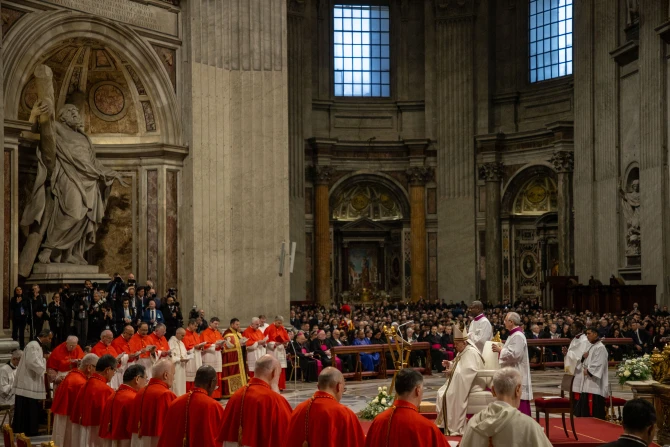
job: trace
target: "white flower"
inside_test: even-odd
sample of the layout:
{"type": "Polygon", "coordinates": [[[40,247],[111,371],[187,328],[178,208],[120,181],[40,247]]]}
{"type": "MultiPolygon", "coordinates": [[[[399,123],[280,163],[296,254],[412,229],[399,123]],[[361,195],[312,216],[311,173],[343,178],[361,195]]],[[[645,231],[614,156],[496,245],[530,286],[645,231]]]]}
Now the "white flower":
{"type": "Polygon", "coordinates": [[[378,387],[378,392],[382,392],[382,387],[378,387]]]}
{"type": "Polygon", "coordinates": [[[625,370],[623,374],[624,376],[625,377],[629,377],[630,375],[630,373],[627,369],[626,372],[625,370]]]}
{"type": "Polygon", "coordinates": [[[382,388],[385,393],[387,391],[387,387],[385,386],[382,387],[382,388]]]}
{"type": "Polygon", "coordinates": [[[382,398],[381,403],[384,405],[386,405],[387,402],[385,398],[382,398]]]}
{"type": "Polygon", "coordinates": [[[376,396],[372,401],[373,403],[377,403],[378,402],[378,398],[376,396]]]}

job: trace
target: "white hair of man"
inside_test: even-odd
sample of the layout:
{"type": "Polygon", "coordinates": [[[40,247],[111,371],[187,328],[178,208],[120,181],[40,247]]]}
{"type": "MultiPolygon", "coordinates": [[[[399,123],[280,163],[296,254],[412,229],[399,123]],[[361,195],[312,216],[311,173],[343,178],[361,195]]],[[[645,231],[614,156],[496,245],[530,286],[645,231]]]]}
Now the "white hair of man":
{"type": "Polygon", "coordinates": [[[522,379],[520,373],[516,369],[509,367],[505,367],[495,372],[492,381],[493,388],[497,396],[513,397],[517,386],[521,383],[522,379]]]}
{"type": "Polygon", "coordinates": [[[258,317],[252,317],[251,322],[251,324],[253,324],[261,321],[260,320],[258,317]]]}
{"type": "Polygon", "coordinates": [[[275,315],[274,321],[281,321],[283,324],[284,320],[284,317],[280,315],[276,316],[275,315]]]}
{"type": "Polygon", "coordinates": [[[163,374],[171,370],[172,366],[172,360],[163,359],[154,364],[152,368],[152,377],[161,378],[163,374]]]}
{"type": "Polygon", "coordinates": [[[11,358],[14,359],[19,360],[21,359],[23,355],[23,351],[19,349],[12,352],[11,358]]]}
{"type": "Polygon", "coordinates": [[[521,319],[519,314],[515,312],[509,312],[508,314],[507,312],[506,318],[514,324],[514,325],[519,326],[521,323],[521,319]]]}
{"type": "Polygon", "coordinates": [[[66,343],[78,343],[78,337],[71,335],[72,336],[68,336],[66,340],[66,343]]]}
{"type": "Polygon", "coordinates": [[[102,337],[107,336],[111,335],[113,338],[113,332],[110,330],[106,329],[101,332],[100,338],[104,338],[102,337]]]}
{"type": "Polygon", "coordinates": [[[95,354],[86,354],[82,359],[80,364],[80,368],[83,368],[90,365],[95,366],[100,358],[95,354]]]}

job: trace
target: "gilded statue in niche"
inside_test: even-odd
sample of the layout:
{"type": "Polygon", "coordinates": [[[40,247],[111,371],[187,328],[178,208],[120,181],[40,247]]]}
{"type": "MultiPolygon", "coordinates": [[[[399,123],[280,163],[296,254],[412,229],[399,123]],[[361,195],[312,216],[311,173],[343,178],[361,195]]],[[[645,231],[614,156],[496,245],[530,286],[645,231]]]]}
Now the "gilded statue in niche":
{"type": "Polygon", "coordinates": [[[20,223],[27,233],[27,239],[20,256],[19,271],[20,276],[29,276],[36,257],[39,263],[46,264],[50,262],[86,265],[85,253],[94,245],[98,226],[102,221],[112,184],[117,180],[125,186],[120,174],[104,166],[97,160],[91,140],[84,132],[84,124],[77,107],[66,103],[56,114],[51,69],[45,65],[39,65],[35,70],[38,98],[33,107],[30,119],[41,136],[37,157],[38,161],[37,176],[20,223]]]}
{"type": "Polygon", "coordinates": [[[630,182],[626,192],[620,185],[619,192],[626,222],[627,229],[626,234],[626,256],[640,256],[640,202],[639,179],[636,178],[630,182]]]}

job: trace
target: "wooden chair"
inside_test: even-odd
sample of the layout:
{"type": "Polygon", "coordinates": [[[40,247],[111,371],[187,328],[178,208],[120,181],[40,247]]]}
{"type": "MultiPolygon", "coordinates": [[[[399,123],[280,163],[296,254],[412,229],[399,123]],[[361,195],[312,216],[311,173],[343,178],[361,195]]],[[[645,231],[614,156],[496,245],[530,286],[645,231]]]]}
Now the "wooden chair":
{"type": "MultiPolygon", "coordinates": [[[[626,400],[625,399],[619,398],[612,396],[611,399],[612,406],[617,408],[618,415],[618,419],[621,420],[622,418],[622,407],[626,404],[626,400]]],[[[610,397],[606,398],[605,397],[606,414],[609,414],[610,404],[610,397]]]]}
{"type": "Polygon", "coordinates": [[[2,427],[3,436],[4,444],[5,447],[13,447],[15,446],[13,430],[9,424],[3,424],[2,427]]]}
{"type": "Polygon", "coordinates": [[[287,382],[291,382],[293,379],[295,373],[296,375],[296,371],[300,373],[300,381],[304,380],[303,372],[302,371],[299,364],[299,359],[292,355],[287,355],[287,360],[291,363],[292,367],[291,372],[288,379],[287,378],[287,382]]]}
{"type": "Polygon", "coordinates": [[[13,414],[14,406],[12,405],[0,405],[0,414],[4,414],[1,423],[0,421],[0,425],[4,425],[7,418],[9,415],[9,424],[11,424],[13,420],[13,414]]]}
{"type": "Polygon", "coordinates": [[[536,410],[536,420],[539,424],[539,414],[544,411],[545,417],[545,432],[548,439],[549,437],[549,414],[561,414],[562,422],[566,437],[569,437],[565,421],[565,414],[568,413],[570,417],[570,421],[575,440],[579,440],[574,425],[574,417],[573,410],[575,402],[574,395],[572,391],[572,385],[574,380],[574,376],[569,374],[564,374],[561,385],[561,390],[560,397],[552,398],[546,398],[542,397],[534,399],[536,410]],[[564,397],[567,392],[568,398],[564,397]]]}
{"type": "Polygon", "coordinates": [[[30,438],[25,435],[26,434],[20,433],[16,435],[16,447],[32,447],[32,444],[30,438]]]}

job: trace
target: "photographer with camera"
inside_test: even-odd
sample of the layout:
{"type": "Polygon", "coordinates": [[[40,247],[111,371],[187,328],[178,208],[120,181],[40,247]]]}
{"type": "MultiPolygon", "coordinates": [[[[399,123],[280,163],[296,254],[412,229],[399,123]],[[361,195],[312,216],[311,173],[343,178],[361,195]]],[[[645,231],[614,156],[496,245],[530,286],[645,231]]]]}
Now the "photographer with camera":
{"type": "Polygon", "coordinates": [[[103,318],[101,326],[103,330],[108,330],[112,331],[115,336],[118,334],[115,316],[115,310],[110,302],[106,301],[102,306],[103,318]]]}
{"type": "Polygon", "coordinates": [[[103,306],[106,302],[99,290],[96,290],[93,295],[93,300],[90,305],[88,312],[88,332],[94,336],[101,333],[105,328],[106,324],[105,320],[106,315],[106,311],[103,306]]]}
{"type": "Polygon", "coordinates": [[[55,349],[56,346],[65,341],[68,327],[66,324],[67,317],[66,319],[67,308],[62,301],[60,293],[54,293],[52,297],[52,302],[50,302],[47,309],[50,329],[53,333],[51,349],[55,349]]]}
{"type": "Polygon", "coordinates": [[[120,297],[126,291],[126,287],[121,276],[117,273],[115,273],[113,279],[107,285],[106,290],[108,297],[113,297],[115,296],[120,297]]]}
{"type": "Polygon", "coordinates": [[[181,312],[179,303],[176,300],[176,288],[170,288],[168,291],[168,296],[166,297],[166,301],[161,308],[161,311],[164,317],[167,330],[166,335],[168,339],[175,335],[177,328],[182,327],[183,323],[183,317],[181,312]]]}
{"type": "Polygon", "coordinates": [[[83,349],[86,345],[88,331],[88,319],[90,304],[93,300],[93,295],[95,291],[95,286],[90,280],[86,280],[84,286],[84,290],[80,292],[71,294],[72,298],[72,308],[74,333],[78,338],[78,343],[83,349]]]}

